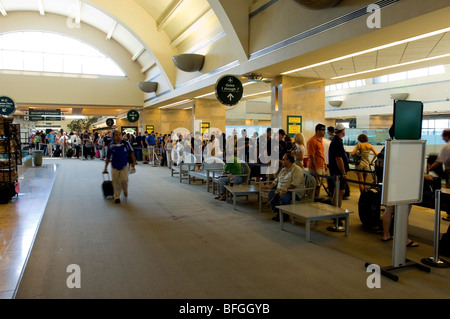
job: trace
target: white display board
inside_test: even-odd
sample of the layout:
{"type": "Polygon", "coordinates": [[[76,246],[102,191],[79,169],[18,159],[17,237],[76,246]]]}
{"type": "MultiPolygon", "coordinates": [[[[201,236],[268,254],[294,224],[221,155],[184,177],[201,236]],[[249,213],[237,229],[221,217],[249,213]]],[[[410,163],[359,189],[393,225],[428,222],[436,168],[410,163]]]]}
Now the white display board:
{"type": "Polygon", "coordinates": [[[390,206],[402,204],[410,204],[422,202],[425,155],[425,140],[387,140],[385,147],[385,151],[382,194],[382,204],[390,206]]]}

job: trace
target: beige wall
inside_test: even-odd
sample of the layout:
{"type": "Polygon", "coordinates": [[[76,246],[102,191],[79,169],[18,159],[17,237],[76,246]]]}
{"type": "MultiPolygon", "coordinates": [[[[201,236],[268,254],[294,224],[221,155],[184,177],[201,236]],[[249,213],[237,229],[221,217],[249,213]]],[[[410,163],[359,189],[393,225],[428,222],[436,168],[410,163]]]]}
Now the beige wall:
{"type": "Polygon", "coordinates": [[[325,124],[325,110],[324,106],[325,96],[325,82],[322,80],[282,76],[275,79],[272,83],[272,128],[283,128],[287,133],[287,115],[293,115],[302,116],[302,132],[306,140],[314,134],[315,126],[319,123],[325,124]],[[276,95],[274,90],[279,90],[276,95]]]}
{"type": "Polygon", "coordinates": [[[180,109],[182,110],[174,109],[176,110],[164,109],[158,109],[145,109],[142,113],[142,124],[144,131],[147,125],[154,125],[155,132],[157,132],[160,134],[166,134],[178,128],[184,128],[190,131],[193,129],[192,110],[190,109],[186,110],[180,109]]]}
{"type": "Polygon", "coordinates": [[[194,115],[196,121],[209,122],[211,129],[215,128],[221,130],[224,134],[226,125],[225,110],[225,106],[215,99],[197,99],[194,109],[194,115]]]}

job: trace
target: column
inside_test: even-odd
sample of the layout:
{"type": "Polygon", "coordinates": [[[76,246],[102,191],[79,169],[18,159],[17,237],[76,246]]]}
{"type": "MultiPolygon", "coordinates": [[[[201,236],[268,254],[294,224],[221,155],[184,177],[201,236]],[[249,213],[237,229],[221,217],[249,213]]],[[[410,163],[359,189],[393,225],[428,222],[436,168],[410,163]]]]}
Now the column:
{"type": "Polygon", "coordinates": [[[325,81],[320,79],[291,77],[287,76],[278,76],[272,82],[272,122],[271,126],[282,128],[288,133],[287,118],[290,115],[302,117],[302,132],[306,140],[315,134],[315,127],[319,122],[326,125],[325,118],[325,81]]]}

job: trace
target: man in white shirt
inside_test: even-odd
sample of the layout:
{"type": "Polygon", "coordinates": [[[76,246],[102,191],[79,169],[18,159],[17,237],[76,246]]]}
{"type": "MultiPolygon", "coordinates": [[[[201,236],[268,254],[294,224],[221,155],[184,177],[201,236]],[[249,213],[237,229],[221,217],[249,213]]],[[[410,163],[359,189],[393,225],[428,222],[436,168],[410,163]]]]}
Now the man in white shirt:
{"type": "MultiPolygon", "coordinates": [[[[287,153],[283,157],[283,166],[277,178],[269,185],[264,185],[263,189],[270,189],[268,195],[271,207],[276,216],[271,219],[275,221],[279,221],[279,212],[276,206],[283,205],[287,205],[291,203],[292,196],[292,192],[287,190],[290,189],[305,187],[305,183],[303,171],[299,166],[295,164],[295,158],[291,154],[287,153]]],[[[290,217],[285,213],[282,218],[286,220],[290,217]]]]}
{"type": "Polygon", "coordinates": [[[71,142],[72,146],[75,150],[75,154],[77,158],[79,158],[80,148],[81,140],[79,136],[79,133],[77,132],[71,136],[71,142]]]}

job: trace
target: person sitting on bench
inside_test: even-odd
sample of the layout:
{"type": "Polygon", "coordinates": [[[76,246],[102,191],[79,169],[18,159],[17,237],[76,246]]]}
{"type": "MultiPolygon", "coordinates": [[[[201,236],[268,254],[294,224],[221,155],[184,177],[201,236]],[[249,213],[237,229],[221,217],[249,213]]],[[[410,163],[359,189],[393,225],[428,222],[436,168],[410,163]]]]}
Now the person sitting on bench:
{"type": "Polygon", "coordinates": [[[242,175],[242,165],[238,160],[236,156],[235,156],[232,161],[226,163],[223,171],[223,175],[218,180],[218,196],[214,198],[225,202],[226,196],[224,186],[230,183],[231,179],[233,179],[233,184],[240,184],[243,180],[243,176],[232,176],[235,175],[242,175]]]}
{"type": "MultiPolygon", "coordinates": [[[[276,206],[290,204],[292,199],[292,192],[289,192],[288,189],[294,189],[300,187],[305,187],[305,183],[303,171],[299,166],[295,164],[295,159],[293,155],[287,152],[283,157],[283,167],[275,180],[271,184],[263,186],[263,189],[269,189],[268,197],[272,210],[277,215],[271,219],[275,221],[279,221],[279,212],[276,206]]],[[[289,215],[283,213],[283,220],[288,220],[289,215]]]]}

